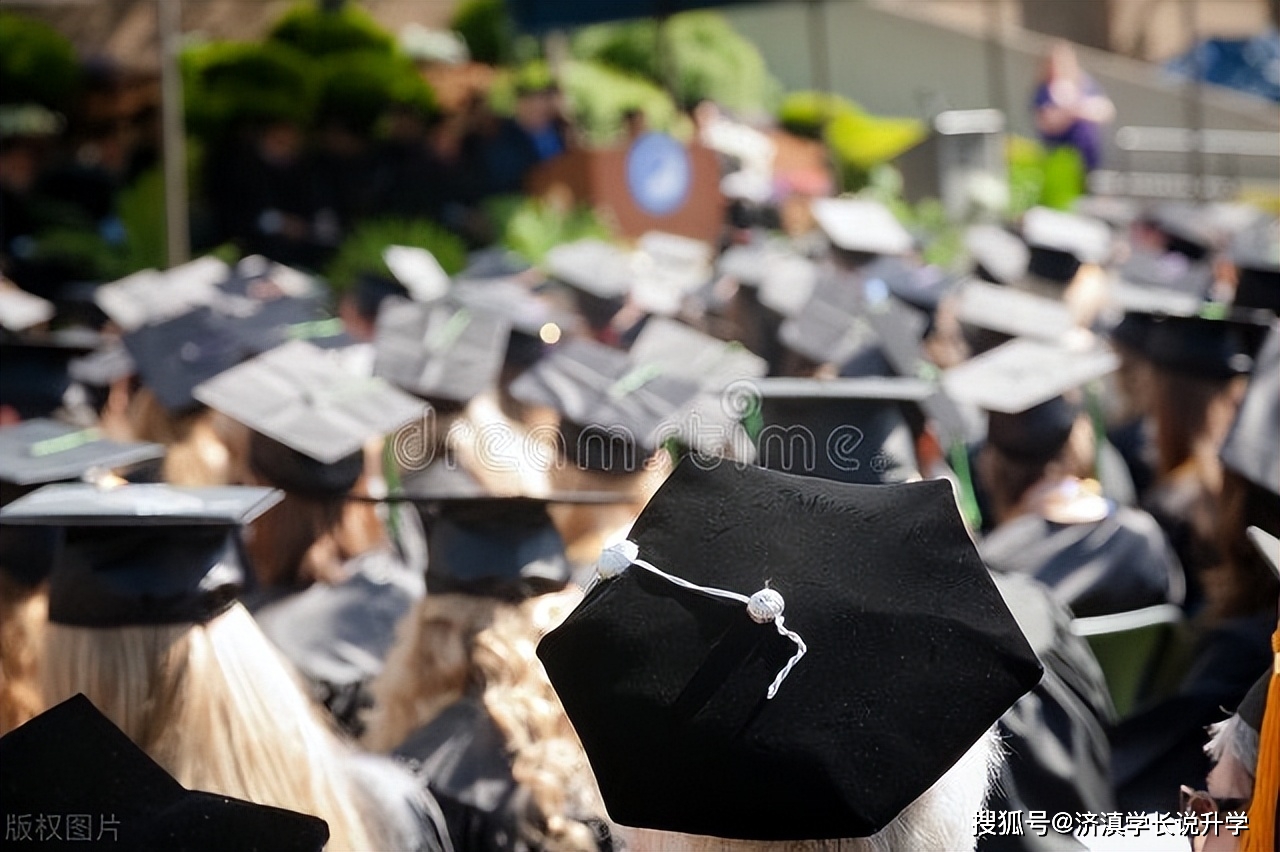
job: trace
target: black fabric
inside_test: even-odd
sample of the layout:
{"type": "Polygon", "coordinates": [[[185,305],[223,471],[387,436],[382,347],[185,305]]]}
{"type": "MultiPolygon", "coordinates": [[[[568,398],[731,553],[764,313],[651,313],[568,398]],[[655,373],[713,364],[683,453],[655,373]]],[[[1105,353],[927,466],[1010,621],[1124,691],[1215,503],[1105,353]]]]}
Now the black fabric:
{"type": "Polygon", "coordinates": [[[230,608],[246,582],[246,565],[237,537],[224,528],[113,528],[74,528],[67,531],[57,555],[49,586],[49,620],[59,624],[90,627],[196,623],[204,623],[230,608]]]}
{"type": "Polygon", "coordinates": [[[1231,430],[1221,449],[1221,458],[1226,466],[1273,494],[1280,495],[1280,321],[1273,324],[1267,339],[1258,353],[1248,389],[1231,430]]]}
{"type": "Polygon", "coordinates": [[[488,506],[478,502],[466,507],[443,508],[442,514],[428,520],[428,553],[427,588],[430,593],[467,593],[511,599],[562,588],[570,579],[571,570],[564,552],[564,542],[542,503],[522,501],[522,506],[499,500],[488,506]]]}
{"type": "Polygon", "coordinates": [[[373,373],[422,398],[465,403],[496,384],[504,359],[511,328],[508,320],[485,310],[458,306],[445,302],[424,304],[393,298],[382,305],[378,315],[375,340],[376,359],[373,373]]]}
{"type": "Polygon", "coordinates": [[[1181,565],[1163,533],[1151,516],[1136,509],[1119,508],[1100,521],[1075,524],[1054,523],[1034,514],[1023,515],[1002,524],[982,540],[979,548],[985,562],[995,571],[1025,574],[1050,587],[1078,618],[1124,612],[1164,603],[1181,604],[1186,591],[1181,565]]]}
{"type": "Polygon", "coordinates": [[[150,389],[162,406],[175,414],[196,408],[199,404],[193,395],[196,386],[235,366],[253,354],[253,349],[208,307],[201,307],[179,317],[137,329],[123,336],[122,341],[136,364],[140,383],[150,389]]]}
{"type": "MultiPolygon", "coordinates": [[[[992,811],[1031,810],[1104,813],[1115,809],[1111,780],[1111,756],[1108,735],[1114,714],[1104,676],[1086,641],[1070,631],[1071,613],[1042,584],[1022,575],[995,573],[993,580],[1046,670],[1042,681],[1002,716],[999,726],[1006,754],[997,783],[985,807],[992,811]]],[[[1044,838],[1030,831],[1020,836],[1010,834],[979,837],[977,848],[984,852],[1042,852],[1055,849],[1084,848],[1070,836],[1049,831],[1044,838]]]]}
{"type": "Polygon", "coordinates": [[[1170,316],[1156,319],[1144,339],[1143,354],[1158,366],[1171,372],[1201,377],[1223,379],[1250,372],[1252,364],[1249,330],[1236,322],[1195,317],[1170,316]]]}
{"type": "Polygon", "coordinates": [[[1066,445],[1081,409],[1062,396],[1058,396],[1020,413],[988,412],[987,440],[1004,454],[1015,459],[1032,463],[1047,463],[1057,456],[1066,445]]]}
{"type": "Polygon", "coordinates": [[[272,485],[290,493],[321,498],[341,497],[349,493],[363,472],[364,462],[363,451],[358,451],[330,464],[320,462],[281,443],[256,432],[250,432],[249,463],[254,471],[272,485]]]}
{"type": "Polygon", "coordinates": [[[376,549],[357,556],[344,566],[344,579],[336,583],[315,583],[303,591],[277,597],[251,610],[262,631],[300,671],[341,726],[352,733],[360,733],[359,711],[373,704],[368,685],[379,672],[394,641],[396,627],[422,594],[421,574],[402,563],[389,549],[376,549]]]}
{"type": "Polygon", "coordinates": [[[537,651],[585,747],[611,817],[622,824],[722,837],[769,840],[862,837],[879,830],[933,783],[1040,677],[1041,667],[1005,606],[966,533],[947,482],[883,486],[849,485],[724,463],[706,470],[686,459],[661,487],[631,529],[640,557],[689,582],[751,594],[769,585],[786,600],[786,626],[802,636],[809,649],[771,700],[765,693],[796,647],[772,626],[755,623],[738,603],[686,590],[635,566],[593,588],[566,621],[542,640],[537,651]]]}
{"type": "MultiPolygon", "coordinates": [[[[185,790],[80,694],[54,707],[0,739],[0,806],[13,839],[19,819],[35,821],[34,815],[60,815],[59,837],[73,849],[78,840],[118,850],[278,850],[282,852],[319,852],[329,837],[328,825],[318,818],[217,795],[185,790]],[[87,815],[74,825],[68,814],[87,815]]],[[[51,836],[46,822],[43,840],[51,836]]]]}

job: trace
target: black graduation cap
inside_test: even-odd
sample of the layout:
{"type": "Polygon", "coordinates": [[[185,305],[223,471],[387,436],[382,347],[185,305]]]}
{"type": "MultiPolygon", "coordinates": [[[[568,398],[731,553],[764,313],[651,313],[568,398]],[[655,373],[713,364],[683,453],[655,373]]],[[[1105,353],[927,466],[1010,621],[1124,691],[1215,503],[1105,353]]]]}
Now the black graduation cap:
{"type": "Polygon", "coordinates": [[[512,383],[511,395],[522,403],[552,407],[562,415],[561,428],[570,457],[582,468],[617,473],[636,473],[665,439],[676,437],[675,415],[699,395],[699,383],[665,373],[657,364],[635,364],[625,353],[590,340],[572,340],[556,348],[512,383]]]}
{"type": "Polygon", "coordinates": [[[1058,340],[1076,328],[1066,303],[1028,292],[975,279],[968,279],[958,288],[956,305],[957,317],[962,323],[1010,337],[1028,336],[1044,340],[1058,340]]]}
{"type": "Polygon", "coordinates": [[[95,302],[114,323],[126,332],[186,314],[194,308],[213,304],[220,295],[218,285],[231,276],[231,268],[217,258],[206,256],[162,272],[152,269],[143,270],[97,288],[94,295],[95,302]]]}
{"type": "Polygon", "coordinates": [[[466,267],[455,277],[455,281],[470,281],[503,278],[522,274],[531,268],[529,262],[519,254],[501,246],[491,246],[468,253],[466,267]]]}
{"type": "Polygon", "coordinates": [[[1030,263],[1030,251],[1025,242],[1017,235],[997,225],[979,224],[967,229],[964,239],[965,247],[973,263],[975,273],[984,280],[994,283],[1012,285],[1026,277],[1030,263]]]}
{"type": "Polygon", "coordinates": [[[744,412],[735,403],[740,401],[739,391],[751,392],[752,382],[768,373],[768,364],[738,343],[729,343],[710,336],[674,319],[654,317],[647,322],[629,351],[632,363],[649,365],[667,375],[693,382],[699,386],[699,393],[678,415],[680,431],[676,437],[687,447],[704,454],[724,454],[727,448],[742,448],[748,446],[750,442],[739,421],[744,412]]]}
{"type": "Polygon", "coordinates": [[[329,837],[328,825],[317,817],[184,788],[93,705],[82,693],[51,708],[0,739],[0,802],[12,839],[20,835],[24,821],[31,839],[54,843],[55,837],[72,847],[78,841],[90,847],[135,850],[167,849],[182,852],[271,849],[283,852],[320,852],[329,837]]]}
{"type": "Polygon", "coordinates": [[[959,283],[961,279],[936,266],[930,265],[921,266],[896,257],[878,258],[863,271],[866,290],[870,293],[882,289],[876,281],[882,282],[888,293],[910,306],[931,316],[935,313],[940,303],[959,283]]]}
{"type": "Polygon", "coordinates": [[[1203,310],[1197,315],[1153,315],[1143,336],[1141,353],[1156,365],[1173,373],[1209,378],[1224,379],[1249,373],[1253,366],[1252,354],[1256,347],[1254,340],[1260,327],[1245,317],[1220,315],[1209,310],[1203,310]]]}
{"type": "Polygon", "coordinates": [[[782,840],[861,837],[878,832],[942,776],[1041,675],[1041,666],[1011,616],[965,530],[948,483],[936,481],[884,486],[850,485],[727,463],[709,466],[683,462],[652,498],[631,529],[634,550],[610,549],[601,560],[602,577],[566,621],[540,641],[539,655],[588,755],[611,819],[620,824],[727,838],[782,840]]]}
{"type": "Polygon", "coordinates": [[[624,304],[632,286],[634,257],[631,253],[609,243],[595,239],[585,239],[553,247],[546,255],[544,264],[550,277],[568,286],[573,290],[580,312],[593,328],[604,328],[624,304]]]}
{"type": "Polygon", "coordinates": [[[1214,273],[1211,264],[1190,260],[1180,253],[1157,253],[1146,251],[1136,251],[1118,266],[1116,271],[1123,282],[1138,287],[1181,294],[1204,301],[1209,295],[1214,283],[1214,273]]]}
{"type": "Polygon", "coordinates": [[[49,419],[29,420],[0,429],[0,481],[20,486],[28,486],[77,479],[93,469],[114,470],[162,458],[166,452],[160,444],[141,442],[119,442],[106,439],[98,429],[81,429],[49,419]]]}
{"type": "Polygon", "coordinates": [[[526,367],[537,361],[549,346],[553,345],[577,325],[577,318],[569,311],[558,307],[542,294],[535,292],[517,278],[468,279],[457,281],[451,292],[452,300],[466,308],[502,318],[509,324],[511,329],[506,348],[505,359],[510,366],[526,367]]]}
{"type": "Polygon", "coordinates": [[[122,485],[112,488],[77,483],[47,485],[0,509],[0,525],[61,527],[65,530],[49,580],[49,620],[71,626],[102,627],[205,622],[223,612],[234,602],[249,576],[238,536],[239,527],[255,519],[281,499],[281,493],[269,488],[250,487],[180,488],[158,484],[122,485]]]}
{"type": "Polygon", "coordinates": [[[1112,372],[1118,367],[1118,357],[1110,350],[1099,347],[1082,350],[1030,339],[1015,339],[944,372],[941,384],[950,396],[988,411],[987,441],[1004,453],[1015,458],[1038,463],[1053,459],[1066,443],[1081,409],[1077,402],[1067,397],[1070,392],[1112,372]]]}
{"type": "Polygon", "coordinates": [[[273,301],[280,298],[320,298],[327,295],[327,288],[314,276],[259,255],[250,255],[239,260],[226,278],[217,283],[219,291],[225,295],[246,297],[261,302],[273,301]]]}
{"type": "Polygon", "coordinates": [[[393,245],[387,247],[382,254],[384,262],[391,273],[404,288],[411,299],[420,302],[432,302],[444,296],[449,291],[450,283],[448,275],[431,252],[423,248],[393,245]]]}
{"type": "Polygon", "coordinates": [[[646,313],[661,316],[671,316],[679,312],[685,299],[709,281],[712,274],[711,259],[712,247],[704,241],[664,232],[650,231],[640,237],[632,263],[633,277],[630,294],[635,306],[646,313]]]}
{"type": "Polygon", "coordinates": [[[384,302],[379,311],[375,335],[375,374],[403,389],[425,399],[463,404],[496,385],[503,363],[511,328],[506,320],[493,313],[444,301],[423,304],[393,298],[384,302]]]}
{"type": "Polygon", "coordinates": [[[1280,539],[1260,528],[1255,526],[1250,526],[1246,532],[1251,542],[1262,556],[1275,574],[1280,578],[1280,539]]]}
{"type": "Polygon", "coordinates": [[[392,498],[411,501],[420,508],[427,530],[428,550],[427,585],[428,593],[462,593],[504,598],[519,598],[564,587],[572,573],[562,540],[546,508],[552,504],[598,504],[619,502],[613,492],[578,492],[555,488],[501,492],[483,482],[454,459],[446,457],[403,477],[400,489],[392,498]]]}
{"type": "Polygon", "coordinates": [[[126,346],[118,338],[103,342],[101,346],[87,354],[73,358],[68,364],[68,374],[71,380],[88,387],[99,388],[108,388],[118,380],[134,375],[136,371],[136,365],[126,346]]]}
{"type": "Polygon", "coordinates": [[[163,407],[177,414],[198,406],[192,390],[198,385],[233,367],[253,354],[253,349],[207,306],[203,306],[169,320],[140,327],[125,334],[121,339],[135,363],[140,383],[151,390],[163,407]]]}
{"type": "Polygon", "coordinates": [[[1217,247],[1221,236],[1215,227],[1211,216],[1205,207],[1191,202],[1175,202],[1161,203],[1151,208],[1144,218],[1145,222],[1156,229],[1165,237],[1167,249],[1197,261],[1207,258],[1217,247]]]}
{"type": "Polygon", "coordinates": [[[1238,235],[1232,247],[1231,256],[1237,271],[1237,281],[1233,304],[1240,307],[1261,308],[1280,314],[1280,219],[1262,222],[1238,235]]]}
{"type": "Polygon", "coordinates": [[[811,298],[824,272],[816,262],[795,251],[770,251],[761,261],[757,290],[757,299],[762,306],[781,317],[795,317],[811,298]]]}
{"type": "Polygon", "coordinates": [[[1271,493],[1280,495],[1280,324],[1274,324],[1256,358],[1248,389],[1220,454],[1225,465],[1271,493]]]}
{"type": "Polygon", "coordinates": [[[822,198],[811,202],[811,211],[821,230],[836,248],[859,255],[902,255],[912,251],[915,244],[912,236],[883,203],[869,199],[845,198],[834,199],[822,198]]]}
{"type": "Polygon", "coordinates": [[[1103,264],[1110,256],[1112,237],[1111,230],[1105,223],[1085,216],[1036,206],[1025,213],[1022,222],[1022,235],[1031,250],[1028,269],[1032,275],[1061,284],[1069,284],[1082,264],[1103,264]]]}
{"type": "Polygon", "coordinates": [[[354,341],[346,334],[342,320],[331,315],[322,296],[295,297],[283,296],[265,300],[242,297],[222,297],[214,306],[217,318],[226,326],[232,336],[241,341],[245,349],[254,354],[265,352],[291,340],[303,340],[321,348],[334,349],[350,346],[354,341]]]}
{"type": "Polygon", "coordinates": [[[921,426],[920,404],[938,391],[931,383],[917,378],[867,377],[835,380],[770,378],[757,381],[762,427],[756,438],[758,464],[771,469],[851,483],[886,483],[907,481],[920,476],[915,451],[913,424],[921,426]]]}
{"type": "Polygon", "coordinates": [[[782,323],[778,338],[790,349],[817,364],[828,363],[843,364],[865,350],[876,348],[878,341],[874,330],[866,318],[867,300],[862,277],[855,272],[828,268],[820,274],[810,298],[796,315],[782,323]]]}
{"type": "Polygon", "coordinates": [[[23,420],[49,416],[60,408],[71,381],[67,371],[70,361],[91,351],[98,345],[100,338],[96,333],[79,330],[68,330],[18,336],[0,335],[0,406],[11,406],[23,420]]]}

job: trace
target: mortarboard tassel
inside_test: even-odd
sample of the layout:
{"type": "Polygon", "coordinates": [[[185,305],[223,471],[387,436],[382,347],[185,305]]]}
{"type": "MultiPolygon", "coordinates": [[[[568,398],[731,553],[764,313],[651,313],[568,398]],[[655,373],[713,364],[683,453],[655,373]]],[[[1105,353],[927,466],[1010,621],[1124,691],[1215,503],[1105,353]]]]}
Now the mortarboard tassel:
{"type": "Polygon", "coordinates": [[[1276,836],[1277,799],[1280,795],[1280,629],[1276,630],[1271,639],[1274,656],[1273,670],[1268,689],[1259,742],[1258,758],[1252,802],[1248,811],[1248,829],[1242,837],[1241,852],[1274,852],[1276,836]]]}

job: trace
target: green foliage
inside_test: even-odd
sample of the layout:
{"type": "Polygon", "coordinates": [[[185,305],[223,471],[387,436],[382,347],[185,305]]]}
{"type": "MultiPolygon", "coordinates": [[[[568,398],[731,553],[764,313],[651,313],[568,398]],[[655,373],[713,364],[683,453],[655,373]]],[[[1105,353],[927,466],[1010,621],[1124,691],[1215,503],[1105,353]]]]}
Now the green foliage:
{"type": "Polygon", "coordinates": [[[801,91],[787,94],[778,108],[778,119],[783,128],[794,134],[811,139],[822,139],[824,130],[831,120],[846,113],[861,114],[860,108],[850,100],[839,95],[829,93],[810,91],[801,91]]]}
{"type": "Polygon", "coordinates": [[[392,277],[382,258],[382,253],[388,246],[399,245],[426,249],[432,253],[446,273],[453,275],[462,270],[466,263],[466,247],[460,238],[433,222],[426,220],[383,219],[366,222],[355,229],[343,242],[326,271],[326,277],[335,290],[341,292],[350,291],[362,275],[392,277]]]}
{"type": "Polygon", "coordinates": [[[923,257],[926,262],[943,268],[955,270],[964,258],[962,227],[948,219],[945,209],[938,199],[924,198],[913,206],[901,197],[903,178],[896,168],[887,164],[881,164],[870,168],[866,187],[859,195],[883,202],[898,219],[923,244],[923,257]]]}
{"type": "Polygon", "coordinates": [[[1078,150],[1070,146],[1059,146],[1049,152],[1044,161],[1044,178],[1040,201],[1041,205],[1061,210],[1069,210],[1073,207],[1075,200],[1086,191],[1086,172],[1082,156],[1078,150]]]}
{"type": "Polygon", "coordinates": [[[65,110],[76,93],[80,80],[80,64],[70,41],[44,23],[9,12],[0,11],[0,104],[36,103],[53,110],[65,110]]]}
{"type": "Polygon", "coordinates": [[[353,3],[348,3],[336,12],[323,11],[317,2],[300,4],[284,14],[271,30],[268,39],[291,47],[306,55],[317,58],[353,51],[371,51],[389,54],[395,51],[395,40],[392,34],[385,30],[366,12],[353,3]]]}
{"type": "Polygon", "coordinates": [[[317,97],[317,76],[313,63],[307,56],[279,42],[254,43],[214,42],[187,48],[182,57],[188,127],[201,134],[214,136],[240,124],[281,120],[305,124],[311,120],[317,97]]]}
{"type": "Polygon", "coordinates": [[[599,61],[625,73],[644,78],[659,86],[669,86],[681,103],[690,104],[703,99],[711,99],[723,106],[740,112],[757,113],[768,111],[777,97],[780,86],[770,74],[758,49],[736,31],[721,14],[699,11],[674,15],[663,24],[661,54],[658,49],[658,23],[651,20],[593,26],[582,29],[573,40],[573,54],[577,59],[599,61]]]}
{"type": "Polygon", "coordinates": [[[1009,195],[1009,208],[1007,213],[1009,217],[1015,219],[1021,216],[1025,211],[1038,204],[1043,187],[1044,177],[1043,165],[1045,153],[1042,147],[1035,141],[1026,137],[1009,135],[1006,145],[1006,160],[1008,165],[1009,195]]]}
{"type": "MultiPolygon", "coordinates": [[[[599,62],[567,61],[562,67],[561,82],[577,127],[589,145],[603,146],[615,143],[624,131],[623,116],[628,110],[638,109],[644,112],[649,129],[681,134],[687,131],[687,123],[668,94],[647,80],[627,75],[599,62]]],[[[513,112],[517,89],[536,89],[545,87],[553,79],[544,61],[533,61],[499,77],[490,90],[490,106],[500,114],[509,115],[513,112]]]]}
{"type": "Polygon", "coordinates": [[[507,12],[504,0],[464,0],[455,10],[450,22],[450,28],[461,36],[467,45],[471,57],[476,61],[500,66],[513,60],[514,52],[514,25],[507,12]]]}
{"type": "Polygon", "coordinates": [[[361,50],[327,57],[322,65],[318,113],[321,121],[328,120],[336,121],[359,133],[368,133],[388,108],[394,105],[412,108],[427,116],[439,111],[433,90],[410,60],[400,55],[361,50]]]}
{"type": "Polygon", "coordinates": [[[587,238],[609,240],[613,236],[590,208],[584,205],[568,208],[542,199],[519,196],[503,196],[486,201],[486,211],[494,223],[502,244],[533,263],[539,263],[554,246],[587,238]]]}
{"type": "Polygon", "coordinates": [[[161,169],[157,167],[142,174],[117,196],[117,211],[126,233],[125,251],[121,262],[125,270],[121,275],[149,267],[164,268],[167,264],[166,227],[164,197],[164,181],[161,169]]]}
{"type": "Polygon", "coordinates": [[[875,166],[886,163],[917,144],[924,138],[926,133],[924,124],[916,119],[873,116],[854,111],[846,111],[832,119],[826,127],[823,136],[836,162],[844,190],[857,190],[866,185],[869,171],[875,166]]]}

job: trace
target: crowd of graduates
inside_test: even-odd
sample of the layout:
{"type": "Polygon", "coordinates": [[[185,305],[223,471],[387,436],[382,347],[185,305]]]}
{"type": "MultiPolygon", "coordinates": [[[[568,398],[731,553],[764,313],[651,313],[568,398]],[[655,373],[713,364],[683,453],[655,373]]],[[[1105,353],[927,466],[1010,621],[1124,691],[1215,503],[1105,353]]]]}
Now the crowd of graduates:
{"type": "MultiPolygon", "coordinates": [[[[818,197],[779,216],[776,199],[757,194],[726,209],[717,243],[653,231],[632,242],[575,238],[533,263],[498,246],[475,246],[454,275],[422,247],[385,245],[385,270],[337,293],[312,269],[372,204],[466,228],[449,210],[518,186],[530,165],[572,145],[554,86],[522,89],[514,118],[494,123],[481,108],[434,126],[409,109],[390,109],[391,133],[374,149],[342,123],[322,124],[313,150],[289,121],[256,122],[206,159],[218,231],[243,250],[86,287],[49,289],[15,246],[6,194],[0,346],[0,759],[7,840],[44,840],[36,815],[93,813],[126,848],[205,848],[251,836],[260,848],[473,850],[1042,849],[1088,847],[1087,814],[1243,815],[1249,830],[1214,838],[1258,850],[1274,844],[1280,737],[1274,646],[1280,591],[1280,221],[1247,205],[1083,197],[1071,212],[1034,207],[1016,220],[971,225],[956,270],[925,264],[923,241],[872,196],[818,197]],[[1046,830],[982,830],[981,814],[1072,815],[1046,830]]],[[[6,138],[3,163],[35,161],[39,127],[6,138]]]]}

